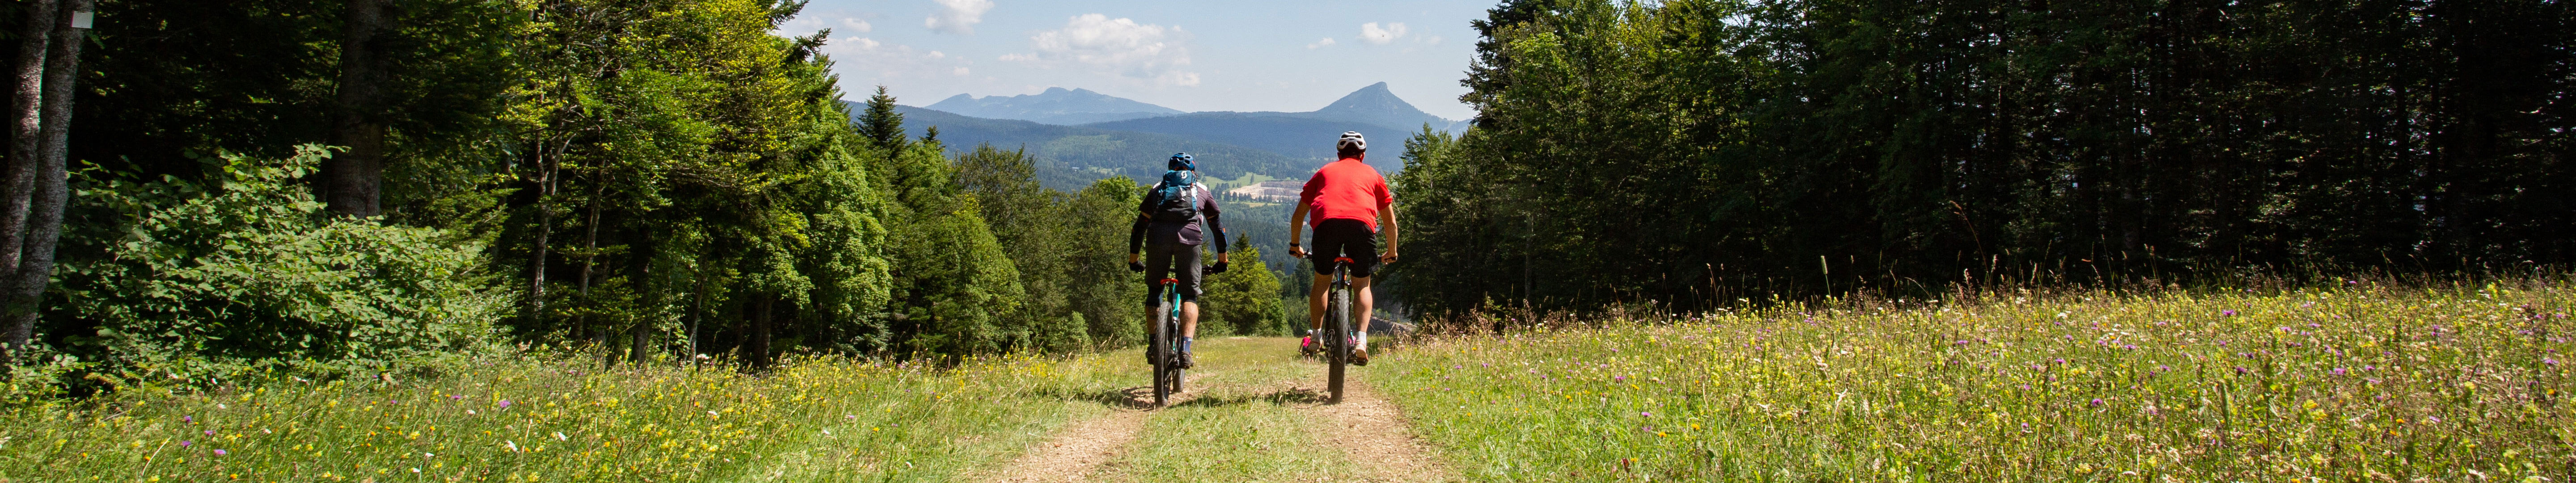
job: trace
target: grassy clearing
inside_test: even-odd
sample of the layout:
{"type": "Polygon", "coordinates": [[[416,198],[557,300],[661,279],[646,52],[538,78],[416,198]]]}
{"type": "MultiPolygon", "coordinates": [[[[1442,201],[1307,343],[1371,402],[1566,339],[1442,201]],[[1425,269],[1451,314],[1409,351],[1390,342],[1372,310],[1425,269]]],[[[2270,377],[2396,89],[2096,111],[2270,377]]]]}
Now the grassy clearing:
{"type": "Polygon", "coordinates": [[[1418,345],[1362,373],[1404,408],[1418,432],[1443,446],[1466,479],[1523,481],[1676,479],[1722,481],[2285,481],[2566,481],[2576,473],[2576,408],[2563,401],[2572,384],[2564,364],[2576,291],[2533,283],[2444,290],[2359,286],[2278,294],[2092,294],[1994,298],[1960,306],[1727,314],[1621,328],[1450,338],[1418,345]]]}
{"type": "Polygon", "coordinates": [[[1319,443],[1313,432],[1322,426],[1307,409],[1323,400],[1313,389],[1321,387],[1322,365],[1296,360],[1295,338],[1201,340],[1196,348],[1201,374],[1192,398],[1155,413],[1131,448],[1104,468],[1112,481],[1152,482],[1157,481],[1314,481],[1320,478],[1352,482],[1361,471],[1337,449],[1319,443]]]}
{"type": "Polygon", "coordinates": [[[390,386],[356,382],[310,383],[284,381],[237,390],[175,395],[128,394],[74,405],[16,409],[0,415],[0,481],[937,481],[1008,458],[1066,423],[1108,410],[1096,400],[1116,394],[1126,379],[1144,379],[1127,357],[1102,356],[1067,360],[1016,358],[984,360],[945,370],[821,360],[794,363],[764,378],[717,370],[660,369],[597,371],[595,365],[525,360],[494,361],[466,375],[390,386]]]}

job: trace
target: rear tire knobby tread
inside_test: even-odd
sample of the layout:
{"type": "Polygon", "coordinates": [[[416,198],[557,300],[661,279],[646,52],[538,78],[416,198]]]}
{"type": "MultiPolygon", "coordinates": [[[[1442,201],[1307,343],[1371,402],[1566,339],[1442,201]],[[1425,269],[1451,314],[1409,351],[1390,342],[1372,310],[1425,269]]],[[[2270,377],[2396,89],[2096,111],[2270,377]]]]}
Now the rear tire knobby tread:
{"type": "Polygon", "coordinates": [[[1327,353],[1329,359],[1328,386],[1331,403],[1342,402],[1344,393],[1346,367],[1350,359],[1350,305],[1348,288],[1335,288],[1331,296],[1331,302],[1327,309],[1329,338],[1327,353]]]}
{"type": "Polygon", "coordinates": [[[1148,352],[1154,370],[1153,381],[1154,405],[1158,407],[1166,405],[1171,394],[1178,391],[1172,383],[1173,373],[1177,369],[1171,366],[1172,360],[1168,356],[1173,350],[1174,336],[1168,329],[1172,307],[1171,302],[1167,301],[1161,303],[1155,313],[1151,329],[1148,352]]]}

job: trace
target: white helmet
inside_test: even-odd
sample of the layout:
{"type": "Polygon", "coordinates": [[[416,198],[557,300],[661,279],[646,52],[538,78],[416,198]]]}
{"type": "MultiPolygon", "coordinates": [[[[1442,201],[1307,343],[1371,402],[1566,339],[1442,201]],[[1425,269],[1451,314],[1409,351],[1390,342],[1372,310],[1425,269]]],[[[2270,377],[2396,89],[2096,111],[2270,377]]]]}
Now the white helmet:
{"type": "Polygon", "coordinates": [[[1361,133],[1354,131],[1343,132],[1337,142],[1337,149],[1352,149],[1362,151],[1366,150],[1366,141],[1361,133]]]}

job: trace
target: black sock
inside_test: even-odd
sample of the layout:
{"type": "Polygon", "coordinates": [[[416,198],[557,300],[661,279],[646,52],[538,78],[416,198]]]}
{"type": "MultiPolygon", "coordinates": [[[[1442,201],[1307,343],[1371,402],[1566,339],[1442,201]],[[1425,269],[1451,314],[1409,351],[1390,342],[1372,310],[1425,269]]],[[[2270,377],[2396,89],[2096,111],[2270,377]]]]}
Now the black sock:
{"type": "Polygon", "coordinates": [[[1180,341],[1179,346],[1181,352],[1190,352],[1194,338],[1190,337],[1182,337],[1180,341]]]}

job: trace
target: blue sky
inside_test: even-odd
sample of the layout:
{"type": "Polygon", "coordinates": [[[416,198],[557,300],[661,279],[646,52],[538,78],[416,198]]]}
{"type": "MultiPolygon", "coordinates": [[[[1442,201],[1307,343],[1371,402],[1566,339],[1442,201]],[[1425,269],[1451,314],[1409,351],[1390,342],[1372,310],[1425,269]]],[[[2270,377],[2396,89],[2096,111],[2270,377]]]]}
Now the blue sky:
{"type": "Polygon", "coordinates": [[[781,27],[779,34],[806,35],[826,27],[834,31],[824,52],[835,59],[843,87],[855,97],[881,83],[905,105],[926,105],[962,92],[978,96],[1033,94],[1050,87],[1081,88],[1187,111],[1310,111],[1364,86],[1383,80],[1394,93],[1428,113],[1459,120],[1472,113],[1455,99],[1466,91],[1458,83],[1471,57],[1475,36],[1468,24],[1493,5],[1491,0],[1296,1],[1286,2],[1119,0],[813,0],[799,17],[781,27]]]}

